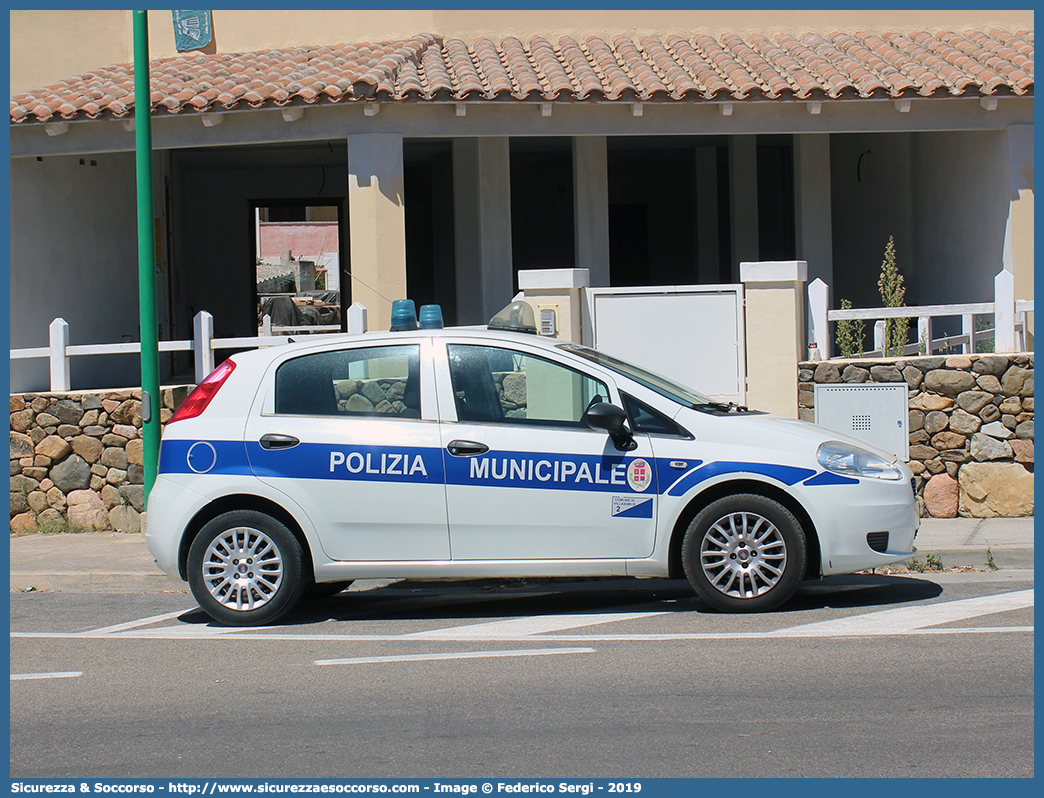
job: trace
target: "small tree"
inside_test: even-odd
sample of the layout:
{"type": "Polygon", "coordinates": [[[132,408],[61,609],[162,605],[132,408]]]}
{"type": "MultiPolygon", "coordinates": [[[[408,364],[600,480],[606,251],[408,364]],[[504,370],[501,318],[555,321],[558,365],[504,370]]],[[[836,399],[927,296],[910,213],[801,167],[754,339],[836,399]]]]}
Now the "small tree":
{"type": "MultiPolygon", "coordinates": [[[[864,339],[864,321],[855,319],[845,319],[837,322],[836,333],[836,343],[842,358],[862,357],[864,353],[863,343],[864,339]]],[[[845,299],[841,299],[841,310],[847,310],[852,308],[852,301],[845,299]]]]}
{"type": "MultiPolygon", "coordinates": [[[[884,308],[893,308],[904,307],[905,289],[903,276],[899,272],[895,262],[894,238],[890,236],[887,244],[878,285],[884,308]]],[[[907,341],[909,318],[886,319],[885,331],[884,356],[902,356],[907,341]]]]}

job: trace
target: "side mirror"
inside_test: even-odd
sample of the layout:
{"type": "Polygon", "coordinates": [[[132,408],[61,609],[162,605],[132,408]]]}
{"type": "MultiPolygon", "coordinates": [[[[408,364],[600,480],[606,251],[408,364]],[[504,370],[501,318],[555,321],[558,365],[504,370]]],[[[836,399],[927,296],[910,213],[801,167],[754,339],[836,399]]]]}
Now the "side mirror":
{"type": "Polygon", "coordinates": [[[638,445],[624,423],[627,418],[625,411],[609,403],[601,402],[590,407],[586,414],[587,423],[593,429],[600,429],[606,431],[619,451],[633,451],[638,445]]]}

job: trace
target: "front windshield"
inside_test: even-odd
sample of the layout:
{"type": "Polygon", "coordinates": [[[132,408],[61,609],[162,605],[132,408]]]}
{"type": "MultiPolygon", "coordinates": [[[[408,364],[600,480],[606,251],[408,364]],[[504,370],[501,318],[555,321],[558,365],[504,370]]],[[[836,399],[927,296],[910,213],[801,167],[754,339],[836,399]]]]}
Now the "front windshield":
{"type": "Polygon", "coordinates": [[[639,383],[645,387],[677,403],[694,408],[717,406],[718,403],[699,393],[666,377],[646,370],[638,366],[584,346],[570,343],[558,344],[557,347],[570,352],[625,376],[639,383]]]}

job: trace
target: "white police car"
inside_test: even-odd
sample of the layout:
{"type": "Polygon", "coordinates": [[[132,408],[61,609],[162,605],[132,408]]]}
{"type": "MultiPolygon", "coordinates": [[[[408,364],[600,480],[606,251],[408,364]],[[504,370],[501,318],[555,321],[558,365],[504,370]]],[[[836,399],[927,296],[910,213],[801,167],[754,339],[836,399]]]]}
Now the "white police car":
{"type": "Polygon", "coordinates": [[[890,455],[825,428],[715,402],[679,384],[589,348],[524,333],[457,328],[329,336],[233,355],[196,388],[168,423],[161,446],[159,475],[150,496],[146,539],[162,570],[187,580],[200,607],[221,623],[244,626],[269,622],[289,611],[303,594],[331,595],[359,577],[442,578],[592,576],[686,577],[703,601],[721,611],[761,611],[776,607],[791,597],[803,579],[870,568],[911,557],[918,521],[909,468],[890,455]]]}

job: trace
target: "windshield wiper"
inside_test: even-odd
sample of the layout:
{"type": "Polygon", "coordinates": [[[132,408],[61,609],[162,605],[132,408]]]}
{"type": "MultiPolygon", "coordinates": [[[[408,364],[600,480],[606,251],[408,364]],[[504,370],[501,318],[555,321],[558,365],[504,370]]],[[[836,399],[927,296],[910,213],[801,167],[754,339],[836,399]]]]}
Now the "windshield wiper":
{"type": "Polygon", "coordinates": [[[727,413],[732,413],[749,412],[748,407],[737,404],[733,402],[718,402],[712,401],[702,405],[693,405],[694,409],[708,408],[718,412],[727,413]]]}

